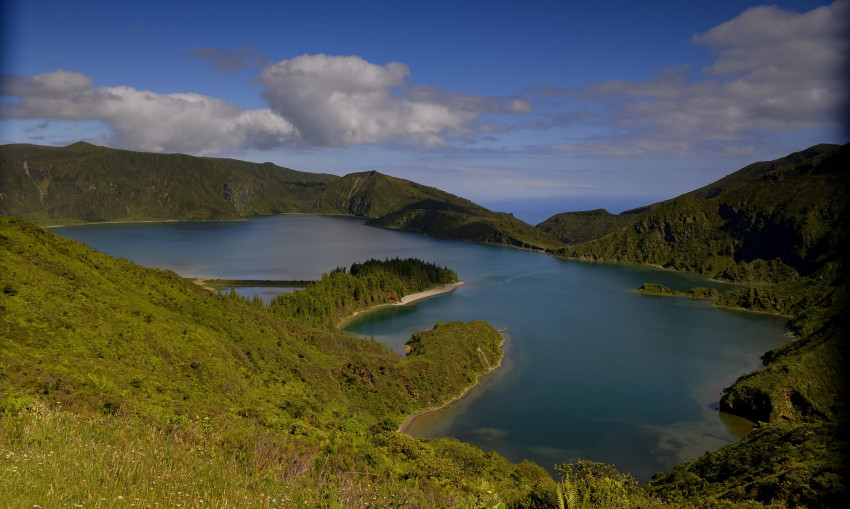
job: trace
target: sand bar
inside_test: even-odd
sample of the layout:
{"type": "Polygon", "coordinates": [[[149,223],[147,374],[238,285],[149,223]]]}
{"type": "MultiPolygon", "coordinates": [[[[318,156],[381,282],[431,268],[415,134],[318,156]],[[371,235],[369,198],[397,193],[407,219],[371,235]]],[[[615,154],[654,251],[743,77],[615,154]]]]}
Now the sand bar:
{"type": "Polygon", "coordinates": [[[450,292],[463,284],[463,280],[459,282],[448,284],[425,291],[404,296],[400,301],[387,304],[383,304],[371,307],[369,309],[358,311],[341,321],[338,327],[340,328],[344,327],[347,323],[360,314],[367,313],[380,308],[388,306],[397,306],[409,304],[413,302],[437,295],[450,292]]]}

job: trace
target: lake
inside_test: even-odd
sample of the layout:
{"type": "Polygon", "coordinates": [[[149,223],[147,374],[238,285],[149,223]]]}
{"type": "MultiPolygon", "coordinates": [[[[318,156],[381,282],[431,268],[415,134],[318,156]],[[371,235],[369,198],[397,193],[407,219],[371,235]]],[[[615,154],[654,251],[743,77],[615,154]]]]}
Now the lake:
{"type": "MultiPolygon", "coordinates": [[[[54,228],[53,232],[85,243],[97,250],[144,265],[170,269],[187,278],[313,280],[335,268],[372,258],[415,257],[454,269],[465,283],[454,291],[405,306],[382,308],[357,317],[345,327],[349,333],[378,340],[402,355],[404,343],[414,331],[429,329],[438,321],[486,320],[508,334],[504,367],[483,378],[481,385],[460,401],[416,420],[408,432],[425,437],[453,437],[498,452],[514,462],[527,458],[551,470],[554,465],[584,459],[609,463],[645,482],[654,473],[734,441],[750,430],[748,421],[714,411],[720,392],[742,374],[760,367],[760,355],[786,341],[783,320],[770,316],[716,309],[706,303],[687,299],[643,296],[630,291],[649,281],[682,291],[695,286],[724,287],[719,283],[708,282],[696,276],[647,267],[569,261],[521,250],[431,238],[422,235],[368,227],[361,218],[281,214],[230,222],[184,222],[101,224],[54,228]]],[[[248,289],[248,296],[267,290],[265,300],[283,289],[248,289]]]]}

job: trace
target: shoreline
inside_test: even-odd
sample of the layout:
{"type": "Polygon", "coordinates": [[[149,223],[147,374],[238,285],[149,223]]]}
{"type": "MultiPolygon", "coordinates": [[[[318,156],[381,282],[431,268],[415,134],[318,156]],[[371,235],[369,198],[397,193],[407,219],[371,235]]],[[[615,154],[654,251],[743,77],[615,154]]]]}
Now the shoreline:
{"type": "Polygon", "coordinates": [[[357,311],[345,318],[341,320],[337,326],[338,330],[342,328],[359,315],[371,312],[378,309],[391,306],[399,306],[409,304],[423,299],[442,294],[451,292],[460,286],[464,284],[463,280],[455,283],[451,283],[424,291],[404,296],[397,302],[377,305],[364,310],[357,311]]]}
{"type": "Polygon", "coordinates": [[[406,417],[404,421],[398,427],[397,432],[402,433],[407,433],[407,431],[414,423],[417,419],[429,413],[443,409],[467,396],[470,391],[479,385],[480,378],[492,373],[503,365],[505,354],[503,347],[507,339],[506,330],[500,330],[499,332],[502,337],[499,347],[502,352],[502,356],[497,364],[491,367],[485,372],[477,375],[475,381],[464,389],[460,394],[437,406],[427,408],[406,417]]]}

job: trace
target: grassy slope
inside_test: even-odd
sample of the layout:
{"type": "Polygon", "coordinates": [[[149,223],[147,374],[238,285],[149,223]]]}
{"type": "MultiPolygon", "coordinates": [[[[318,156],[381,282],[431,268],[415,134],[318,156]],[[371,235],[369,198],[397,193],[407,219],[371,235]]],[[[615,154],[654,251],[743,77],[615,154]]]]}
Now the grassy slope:
{"type": "Polygon", "coordinates": [[[327,175],[304,173],[272,165],[248,163],[234,160],[192,157],[179,154],[157,154],[117,150],[80,143],[63,148],[28,145],[5,145],[0,150],[0,185],[3,191],[0,201],[0,213],[43,224],[60,222],[162,219],[235,219],[246,215],[301,211],[323,188],[338,177],[327,175]]]}
{"type": "MultiPolygon", "coordinates": [[[[710,277],[743,280],[750,276],[763,280],[769,273],[745,274],[760,267],[747,266],[749,262],[780,260],[769,272],[780,273],[785,265],[804,275],[808,275],[839,255],[846,237],[842,226],[846,224],[846,206],[848,151],[846,147],[828,146],[829,150],[824,149],[792,166],[780,165],[772,171],[759,173],[745,178],[731,175],[723,187],[709,186],[711,198],[702,198],[703,193],[690,193],[654,206],[648,214],[632,225],[590,242],[562,249],[559,254],[586,259],[647,263],[698,272],[710,277]]],[[[787,275],[779,273],[780,279],[787,279],[787,275]]]]}
{"type": "Polygon", "coordinates": [[[552,250],[560,246],[560,242],[549,234],[540,231],[508,214],[492,212],[470,201],[431,187],[373,172],[367,172],[347,175],[327,188],[315,201],[315,210],[321,212],[349,213],[372,218],[367,225],[421,232],[433,236],[531,249],[552,250]]]}
{"type": "Polygon", "coordinates": [[[169,490],[163,472],[183,481],[194,479],[182,492],[217,499],[216,506],[260,493],[276,493],[309,506],[324,499],[348,500],[353,505],[365,506],[368,496],[462,506],[473,500],[510,501],[522,505],[552,494],[552,481],[542,468],[526,464],[514,465],[492,454],[452,441],[423,441],[393,432],[403,416],[454,396],[498,360],[500,334],[483,322],[441,324],[417,336],[413,345],[428,344],[403,360],[375,342],[283,321],[238,299],[214,294],[169,272],[144,268],[114,259],[20,221],[0,217],[0,446],[11,476],[4,475],[3,506],[45,506],[81,502],[100,495],[133,497],[173,505],[179,486],[169,490]],[[25,458],[48,454],[36,469],[25,458]]]}
{"type": "Polygon", "coordinates": [[[429,203],[435,206],[460,210],[466,210],[480,214],[488,211],[484,208],[470,201],[432,187],[371,171],[346,175],[328,186],[313,202],[314,212],[343,213],[372,218],[377,218],[407,208],[416,208],[421,204],[429,203]]]}
{"type": "Polygon", "coordinates": [[[549,218],[535,227],[541,231],[552,234],[565,244],[572,245],[596,239],[633,223],[647,213],[648,207],[632,211],[626,211],[618,215],[611,214],[606,209],[598,209],[586,211],[560,213],[549,218]]]}
{"type": "Polygon", "coordinates": [[[0,145],[0,213],[40,224],[64,224],[78,222],[186,219],[236,219],[249,215],[279,213],[315,213],[348,214],[375,219],[371,225],[412,230],[444,237],[538,249],[556,249],[561,242],[506,214],[494,213],[470,201],[434,188],[372,172],[350,174],[344,177],[300,172],[266,163],[258,164],[233,160],[193,157],[180,154],[155,154],[112,149],[80,143],[65,147],[46,147],[31,145],[0,145]]]}
{"type": "Polygon", "coordinates": [[[657,205],[635,223],[595,240],[559,251],[562,255],[584,259],[649,263],[747,284],[749,288],[720,294],[717,305],[781,314],[790,318],[789,327],[797,335],[794,341],[765,355],[765,368],[742,377],[724,393],[720,408],[766,424],[747,440],[679,466],[651,484],[654,493],[668,496],[770,499],[774,497],[805,504],[833,504],[847,493],[842,481],[846,442],[837,432],[846,418],[845,353],[846,270],[842,260],[847,242],[847,184],[850,159],[848,147],[821,145],[776,161],[753,164],[709,186],[657,205]],[[716,465],[743,463],[758,467],[720,468],[716,465]],[[783,441],[792,439],[796,445],[787,449],[783,441]]]}

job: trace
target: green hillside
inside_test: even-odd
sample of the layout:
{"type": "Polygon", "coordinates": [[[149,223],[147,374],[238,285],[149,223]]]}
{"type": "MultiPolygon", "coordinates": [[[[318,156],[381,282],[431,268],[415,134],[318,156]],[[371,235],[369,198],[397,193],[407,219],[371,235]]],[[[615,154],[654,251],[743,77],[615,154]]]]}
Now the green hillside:
{"type": "Polygon", "coordinates": [[[750,166],[700,190],[655,205],[639,220],[610,234],[580,245],[561,249],[558,254],[583,259],[646,263],[698,272],[707,276],[735,281],[785,279],[789,268],[803,275],[809,275],[837,258],[846,240],[847,211],[846,207],[848,146],[820,146],[777,161],[750,166]]]}
{"type": "Polygon", "coordinates": [[[540,231],[508,214],[493,212],[470,201],[431,187],[373,172],[347,175],[329,186],[314,202],[316,211],[323,212],[351,214],[373,218],[366,224],[373,226],[406,230],[424,233],[432,236],[540,250],[552,250],[560,246],[560,242],[552,236],[540,231]]]}
{"type": "MultiPolygon", "coordinates": [[[[606,465],[583,461],[558,467],[559,482],[531,462],[516,464],[458,441],[417,439],[394,431],[406,416],[457,396],[500,361],[502,337],[485,322],[441,323],[410,338],[408,357],[400,358],[378,343],[341,334],[333,327],[345,314],[455,279],[450,270],[413,260],[369,261],[332,272],[307,289],[269,306],[235,295],[219,295],[168,272],[119,261],[15,218],[0,217],[0,498],[2,507],[112,506],[140,502],[154,506],[351,507],[620,507],[841,507],[846,500],[846,263],[848,146],[821,145],[775,161],[754,164],[702,189],[633,212],[637,219],[594,240],[566,247],[529,225],[436,190],[374,172],[345,177],[313,176],[271,166],[183,156],[134,153],[77,144],[61,149],[15,145],[0,147],[0,206],[45,224],[82,211],[98,217],[137,206],[117,220],[146,218],[145,214],[187,214],[191,218],[241,217],[243,210],[261,214],[266,198],[302,210],[364,215],[377,225],[469,240],[549,250],[577,259],[653,264],[737,283],[724,293],[697,288],[685,293],[645,284],[639,293],[714,300],[717,306],[786,315],[794,340],[764,355],[765,368],[744,376],[722,394],[721,408],[760,423],[746,439],[656,475],[646,488],[606,465]],[[115,180],[116,168],[133,168],[150,180],[115,180]]],[[[595,211],[567,218],[587,236],[612,229],[612,215],[595,211]]]]}
{"type": "Polygon", "coordinates": [[[248,215],[303,211],[319,192],[338,177],[330,175],[305,173],[269,164],[255,164],[235,160],[194,157],[178,154],[157,154],[110,149],[83,143],[76,143],[67,147],[47,147],[21,144],[0,146],[0,213],[42,224],[78,222],[186,219],[236,219],[248,215]]]}
{"type": "Polygon", "coordinates": [[[489,211],[470,201],[432,187],[425,186],[414,182],[385,175],[375,171],[357,173],[349,174],[327,186],[313,202],[313,208],[316,212],[327,213],[339,213],[371,218],[378,218],[397,211],[409,208],[420,208],[422,204],[430,203],[439,206],[481,214],[489,211]]]}
{"type": "Polygon", "coordinates": [[[647,213],[649,207],[645,207],[615,215],[604,209],[561,213],[551,217],[536,226],[541,231],[552,234],[562,242],[569,245],[577,244],[598,238],[631,224],[642,217],[647,213]]]}
{"type": "Polygon", "coordinates": [[[187,495],[187,505],[229,506],[250,496],[252,506],[288,506],[256,498],[264,493],[303,507],[326,505],[329,500],[348,501],[342,506],[384,505],[406,500],[417,505],[461,506],[502,501],[533,508],[535,500],[554,496],[554,483],[542,468],[529,464],[512,465],[502,458],[450,440],[418,440],[394,431],[406,415],[453,398],[501,360],[501,336],[485,322],[443,323],[411,337],[409,356],[400,358],[378,343],[281,319],[243,299],[215,294],[170,272],[146,268],[112,258],[18,220],[0,219],[0,440],[4,469],[0,498],[4,507],[82,505],[114,504],[118,495],[170,507],[187,495]]]}
{"type": "Polygon", "coordinates": [[[458,210],[433,204],[427,203],[411,207],[368,222],[369,225],[420,232],[437,237],[460,239],[475,242],[501,245],[543,251],[553,251],[562,245],[556,238],[529,225],[505,213],[487,212],[479,214],[465,210],[458,210]]]}
{"type": "MultiPolygon", "coordinates": [[[[16,219],[0,217],[0,440],[0,465],[4,470],[0,502],[5,507],[30,507],[146,505],[168,507],[464,507],[485,508],[604,507],[688,508],[705,507],[761,507],[759,503],[727,501],[723,476],[707,477],[699,493],[675,469],[670,480],[647,489],[609,466],[585,461],[557,467],[562,477],[557,483],[539,466],[526,462],[512,464],[497,454],[449,439],[417,439],[395,431],[404,416],[453,398],[500,362],[502,337],[485,322],[437,323],[433,329],[414,334],[407,344],[408,356],[400,358],[378,343],[341,334],[332,327],[306,325],[304,320],[280,318],[272,308],[236,295],[218,295],[170,272],[141,267],[103,254],[16,219]]],[[[334,273],[364,279],[403,274],[406,282],[452,280],[451,272],[412,260],[371,261],[334,273]]],[[[359,286],[330,284],[322,294],[355,296],[359,286]]],[[[824,467],[819,472],[832,489],[839,484],[824,467]]],[[[780,494],[774,508],[786,507],[781,499],[800,500],[780,494]]]]}
{"type": "MultiPolygon", "coordinates": [[[[778,314],[789,318],[789,330],[796,335],[790,343],[764,355],[765,368],[742,377],[721,397],[721,409],[764,424],[744,441],[682,465],[650,484],[656,493],[679,493],[684,496],[719,497],[730,500],[783,498],[807,505],[834,504],[845,495],[846,440],[840,432],[846,421],[846,348],[847,270],[842,258],[846,255],[848,218],[847,198],[850,146],[820,145],[778,160],[751,165],[707,187],[653,206],[636,222],[588,242],[560,249],[560,255],[578,259],[646,263],[699,273],[711,278],[736,282],[738,287],[715,296],[694,290],[689,293],[714,299],[719,306],[778,314]]],[[[645,285],[639,291],[657,295],[674,293],[645,285]]]]}
{"type": "Polygon", "coordinates": [[[259,164],[227,159],[195,157],[179,154],[156,154],[104,148],[80,142],[66,147],[47,147],[21,144],[0,146],[0,213],[44,225],[107,221],[239,219],[246,216],[282,213],[341,214],[370,218],[370,225],[415,231],[437,236],[535,249],[555,249],[561,245],[558,240],[507,214],[494,213],[470,201],[435,188],[373,172],[356,173],[343,176],[305,173],[267,163],[259,164]]]}

